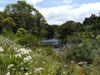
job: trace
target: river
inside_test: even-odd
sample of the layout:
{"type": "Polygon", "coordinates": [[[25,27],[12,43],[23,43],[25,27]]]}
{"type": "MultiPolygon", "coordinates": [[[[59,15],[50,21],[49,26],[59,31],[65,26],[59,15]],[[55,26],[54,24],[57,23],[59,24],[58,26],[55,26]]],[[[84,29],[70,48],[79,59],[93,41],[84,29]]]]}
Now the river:
{"type": "Polygon", "coordinates": [[[53,48],[56,52],[59,52],[61,50],[62,44],[60,39],[58,39],[52,38],[54,39],[50,39],[42,40],[40,41],[42,46],[49,46],[53,48]]]}

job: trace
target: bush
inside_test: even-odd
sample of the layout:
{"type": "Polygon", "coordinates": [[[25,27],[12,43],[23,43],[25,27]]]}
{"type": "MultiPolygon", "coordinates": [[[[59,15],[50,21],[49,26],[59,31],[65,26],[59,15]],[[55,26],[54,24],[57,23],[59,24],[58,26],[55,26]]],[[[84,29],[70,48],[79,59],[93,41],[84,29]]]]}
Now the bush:
{"type": "Polygon", "coordinates": [[[92,42],[84,42],[84,43],[77,45],[75,45],[67,50],[67,54],[66,57],[67,61],[69,61],[73,60],[77,62],[86,61],[84,62],[92,63],[93,55],[93,49],[94,51],[93,46],[91,43],[92,42]]]}
{"type": "Polygon", "coordinates": [[[29,47],[33,47],[41,45],[40,44],[38,38],[34,37],[30,34],[23,28],[19,28],[16,34],[16,36],[18,39],[17,38],[17,43],[18,43],[25,46],[29,47]]]}
{"type": "Polygon", "coordinates": [[[26,45],[28,47],[40,46],[39,45],[38,39],[29,34],[28,34],[24,35],[24,36],[19,38],[18,41],[18,43],[22,45],[26,45]]]}
{"type": "Polygon", "coordinates": [[[94,57],[93,63],[92,66],[92,75],[100,75],[100,56],[97,55],[97,53],[94,57]]]}
{"type": "MultiPolygon", "coordinates": [[[[11,42],[11,40],[9,40],[0,36],[0,71],[0,75],[50,75],[48,74],[52,75],[56,75],[56,71],[60,66],[61,64],[58,63],[53,56],[49,55],[51,56],[47,55],[49,54],[49,52],[46,52],[48,51],[44,49],[46,48],[36,48],[35,52],[33,48],[33,50],[28,48],[25,48],[16,44],[11,42]],[[1,43],[1,41],[2,41],[4,42],[1,43]]],[[[51,50],[50,49],[50,48],[51,47],[45,49],[51,50]]],[[[50,50],[50,55],[52,53],[50,50]]]]}
{"type": "Polygon", "coordinates": [[[27,30],[26,30],[23,28],[19,28],[17,31],[16,35],[17,37],[21,37],[28,33],[27,30]]]}
{"type": "Polygon", "coordinates": [[[14,40],[16,38],[14,33],[11,31],[9,31],[5,29],[4,28],[1,34],[5,37],[10,38],[8,39],[14,40]]]}
{"type": "Polygon", "coordinates": [[[84,38],[84,42],[80,43],[82,44],[72,46],[71,48],[67,49],[67,52],[66,59],[69,61],[73,60],[77,62],[85,61],[89,63],[92,63],[93,61],[94,54],[95,55],[97,54],[100,55],[100,39],[98,35],[97,38],[93,40],[94,39],[85,40],[84,38]],[[96,51],[96,54],[95,53],[96,51]]]}
{"type": "Polygon", "coordinates": [[[70,35],[64,40],[70,42],[71,43],[78,44],[82,43],[82,42],[90,39],[94,39],[95,36],[94,36],[92,32],[79,32],[81,33],[76,32],[78,33],[73,33],[73,35],[70,35]]]}
{"type": "Polygon", "coordinates": [[[5,29],[10,30],[10,31],[14,29],[15,26],[16,28],[16,25],[12,18],[8,17],[8,18],[3,19],[1,22],[2,27],[5,29]]]}
{"type": "Polygon", "coordinates": [[[66,40],[70,43],[72,43],[77,44],[82,43],[83,39],[83,37],[76,35],[71,35],[73,36],[68,36],[65,40],[66,42],[66,40]]]}

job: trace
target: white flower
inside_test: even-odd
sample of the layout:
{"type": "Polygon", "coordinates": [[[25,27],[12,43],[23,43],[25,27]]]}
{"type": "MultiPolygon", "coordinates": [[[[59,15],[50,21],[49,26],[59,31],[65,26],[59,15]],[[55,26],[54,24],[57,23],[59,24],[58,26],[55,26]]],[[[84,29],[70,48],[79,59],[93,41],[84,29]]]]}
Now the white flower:
{"type": "Polygon", "coordinates": [[[39,48],[38,52],[42,51],[40,50],[39,48]]]}
{"type": "Polygon", "coordinates": [[[4,50],[1,46],[0,48],[0,52],[3,52],[4,50]]]}
{"type": "Polygon", "coordinates": [[[67,75],[65,74],[67,73],[63,72],[64,75],[67,75]]]}
{"type": "Polygon", "coordinates": [[[83,44],[79,44],[79,47],[83,46],[81,45],[83,44]]]}
{"type": "Polygon", "coordinates": [[[25,75],[29,75],[29,73],[25,73],[25,75]]]}
{"type": "Polygon", "coordinates": [[[27,62],[31,60],[33,58],[30,56],[28,56],[22,60],[25,62],[27,62]]]}
{"type": "Polygon", "coordinates": [[[24,68],[21,68],[21,70],[24,70],[24,68]]]}
{"type": "Polygon", "coordinates": [[[15,64],[11,64],[6,68],[8,69],[12,68],[14,65],[15,64]]]}
{"type": "Polygon", "coordinates": [[[18,53],[23,54],[28,54],[33,51],[28,49],[22,48],[18,50],[18,53]]]}
{"type": "Polygon", "coordinates": [[[36,57],[35,53],[33,56],[34,57],[36,57]]]}
{"type": "Polygon", "coordinates": [[[64,65],[64,67],[67,67],[67,65],[64,65]]]}
{"type": "Polygon", "coordinates": [[[16,54],[15,57],[17,57],[21,58],[21,54],[16,54]]]}
{"type": "Polygon", "coordinates": [[[45,64],[45,62],[42,63],[45,64]]]}
{"type": "Polygon", "coordinates": [[[10,71],[9,73],[8,71],[6,75],[10,75],[10,71]]]}
{"type": "Polygon", "coordinates": [[[17,69],[12,69],[15,71],[17,69]]]}
{"type": "Polygon", "coordinates": [[[36,68],[34,71],[34,73],[38,73],[44,70],[44,68],[36,68]]]}

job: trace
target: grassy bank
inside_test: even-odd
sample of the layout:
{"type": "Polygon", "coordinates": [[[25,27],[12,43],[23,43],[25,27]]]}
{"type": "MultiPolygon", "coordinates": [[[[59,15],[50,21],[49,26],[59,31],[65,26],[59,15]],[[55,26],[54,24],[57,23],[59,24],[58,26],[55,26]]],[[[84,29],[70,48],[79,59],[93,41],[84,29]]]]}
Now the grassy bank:
{"type": "MultiPolygon", "coordinates": [[[[89,62],[82,61],[82,58],[84,58],[85,55],[86,57],[86,52],[82,57],[82,53],[84,54],[84,51],[88,49],[92,50],[94,48],[99,48],[99,42],[95,43],[95,46],[92,42],[87,44],[88,45],[86,48],[86,43],[82,45],[81,43],[81,45],[69,48],[62,53],[58,53],[54,51],[51,47],[47,47],[43,48],[42,47],[32,48],[28,48],[17,44],[13,41],[9,40],[9,39],[2,36],[0,36],[0,75],[99,75],[100,71],[99,70],[99,61],[100,57],[96,54],[93,59],[91,64],[87,63],[89,62]],[[78,57],[80,57],[81,60],[78,60],[78,57]],[[74,57],[69,57],[69,56],[73,56],[74,57]],[[67,59],[71,59],[70,61],[67,59]],[[71,52],[68,51],[70,50],[71,52]],[[76,55],[75,53],[76,50],[76,55]],[[81,55],[80,53],[81,50],[81,55]],[[74,52],[74,56],[73,54],[74,52]],[[77,62],[78,61],[80,62],[77,62]]],[[[88,57],[88,54],[87,55],[88,57]]],[[[87,57],[86,58],[87,60],[87,57]]]]}

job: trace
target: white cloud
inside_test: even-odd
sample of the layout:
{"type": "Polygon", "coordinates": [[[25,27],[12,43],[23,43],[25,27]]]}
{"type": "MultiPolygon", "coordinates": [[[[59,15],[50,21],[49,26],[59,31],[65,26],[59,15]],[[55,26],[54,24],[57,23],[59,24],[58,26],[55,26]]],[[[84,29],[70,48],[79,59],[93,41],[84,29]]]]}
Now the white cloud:
{"type": "Polygon", "coordinates": [[[100,2],[96,2],[96,3],[83,4],[78,6],[77,8],[75,5],[67,5],[55,7],[43,8],[39,8],[40,11],[44,16],[49,24],[61,24],[69,20],[73,20],[79,22],[84,22],[82,21],[86,18],[84,17],[88,17],[92,14],[96,14],[99,13],[100,7],[100,2]]]}
{"type": "Polygon", "coordinates": [[[63,0],[63,3],[68,3],[66,4],[72,3],[73,0],[63,0]]]}
{"type": "Polygon", "coordinates": [[[0,7],[0,11],[3,11],[5,9],[2,7],[0,7]]]}
{"type": "Polygon", "coordinates": [[[44,1],[45,0],[26,0],[27,2],[34,5],[44,1]]]}

